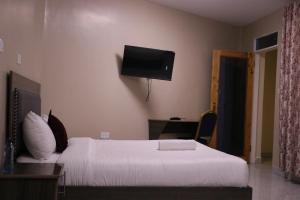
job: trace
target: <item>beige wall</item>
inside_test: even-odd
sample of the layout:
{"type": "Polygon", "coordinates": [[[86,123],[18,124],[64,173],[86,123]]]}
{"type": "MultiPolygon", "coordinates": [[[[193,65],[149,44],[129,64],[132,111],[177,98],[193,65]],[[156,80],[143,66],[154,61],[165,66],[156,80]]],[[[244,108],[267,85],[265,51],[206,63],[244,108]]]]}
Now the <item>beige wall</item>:
{"type": "Polygon", "coordinates": [[[276,89],[275,100],[275,108],[274,113],[275,117],[274,122],[273,155],[273,167],[278,168],[279,164],[279,148],[278,150],[279,144],[279,131],[278,133],[279,127],[279,104],[278,100],[279,86],[279,67],[280,53],[281,33],[282,17],[283,13],[283,9],[276,12],[261,19],[245,27],[241,28],[241,39],[239,45],[239,49],[246,51],[253,51],[253,40],[257,37],[270,33],[278,31],[279,35],[278,37],[279,41],[278,40],[279,45],[277,55],[276,89]]]}
{"type": "MultiPolygon", "coordinates": [[[[44,1],[36,0],[28,0],[24,1],[14,0],[0,0],[0,38],[4,39],[5,47],[5,51],[0,54],[0,132],[0,149],[2,150],[4,141],[5,131],[6,96],[6,76],[9,70],[13,70],[25,76],[40,82],[42,66],[42,37],[44,13],[45,5],[44,1]],[[16,53],[20,53],[23,61],[21,65],[16,65],[16,53]]],[[[1,150],[0,159],[1,160],[2,152],[1,150]]]]}
{"type": "MultiPolygon", "coordinates": [[[[209,106],[211,55],[212,49],[235,49],[248,50],[252,49],[252,39],[256,36],[274,31],[280,28],[280,11],[257,22],[243,28],[239,28],[164,7],[140,0],[91,0],[87,1],[77,0],[53,0],[49,1],[33,0],[22,1],[14,0],[0,0],[0,38],[4,39],[6,45],[5,52],[0,55],[0,96],[5,97],[5,81],[6,73],[11,69],[43,84],[42,89],[43,112],[47,113],[51,107],[54,113],[65,123],[70,136],[88,136],[97,137],[102,130],[110,131],[113,139],[147,139],[147,118],[168,118],[172,116],[179,116],[197,120],[201,112],[207,110],[209,106]],[[119,76],[119,69],[125,44],[144,46],[172,50],[176,52],[173,78],[172,82],[153,80],[151,97],[149,103],[145,103],[146,89],[145,80],[123,76],[119,76]],[[21,66],[16,65],[16,52],[22,53],[23,61],[21,66]]],[[[0,98],[0,149],[3,141],[5,120],[5,98],[0,98]]]]}
{"type": "Polygon", "coordinates": [[[262,128],[262,132],[261,153],[267,155],[272,155],[273,147],[273,141],[274,121],[274,117],[275,95],[276,77],[277,51],[275,50],[268,52],[265,55],[265,59],[264,82],[263,109],[262,128]]]}
{"type": "Polygon", "coordinates": [[[211,70],[211,53],[213,49],[237,49],[236,37],[239,33],[237,28],[224,24],[139,0],[121,0],[107,1],[91,0],[87,2],[80,0],[52,0],[47,2],[46,29],[45,33],[46,49],[42,80],[43,111],[48,112],[50,108],[62,119],[66,126],[69,136],[85,136],[98,137],[101,130],[110,131],[113,139],[148,139],[148,128],[147,119],[152,118],[167,119],[172,116],[178,116],[197,120],[201,112],[206,111],[209,107],[210,76],[211,70]],[[146,104],[146,83],[144,79],[120,76],[119,71],[125,44],[172,50],[176,52],[172,82],[153,80],[150,101],[146,104]]]}
{"type": "Polygon", "coordinates": [[[281,9],[257,21],[246,26],[241,28],[240,38],[241,38],[239,45],[239,49],[243,50],[244,51],[253,51],[253,49],[254,39],[263,35],[275,32],[279,32],[279,40],[281,37],[281,25],[282,19],[283,9],[281,9]]]}

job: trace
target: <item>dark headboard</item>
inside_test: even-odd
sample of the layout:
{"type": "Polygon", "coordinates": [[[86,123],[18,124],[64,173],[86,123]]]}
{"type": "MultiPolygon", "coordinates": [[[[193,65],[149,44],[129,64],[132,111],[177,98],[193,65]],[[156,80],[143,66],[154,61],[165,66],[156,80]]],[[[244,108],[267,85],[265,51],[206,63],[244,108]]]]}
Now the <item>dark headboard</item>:
{"type": "Polygon", "coordinates": [[[40,84],[36,82],[26,78],[16,73],[11,71],[8,75],[7,84],[7,107],[8,105],[7,114],[7,141],[12,141],[15,148],[15,158],[23,152],[27,152],[23,141],[22,132],[22,124],[25,117],[28,112],[32,111],[40,115],[41,111],[40,84]]]}

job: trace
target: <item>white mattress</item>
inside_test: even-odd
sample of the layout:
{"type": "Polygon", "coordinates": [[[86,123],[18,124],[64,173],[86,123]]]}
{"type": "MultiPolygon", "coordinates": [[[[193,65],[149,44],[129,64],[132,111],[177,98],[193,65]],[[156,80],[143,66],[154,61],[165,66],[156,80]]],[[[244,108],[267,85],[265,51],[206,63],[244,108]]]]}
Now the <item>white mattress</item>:
{"type": "Polygon", "coordinates": [[[207,147],[198,143],[196,150],[186,151],[158,151],[158,140],[124,140],[96,140],[89,138],[73,138],[69,140],[69,146],[58,159],[58,163],[63,163],[66,174],[66,184],[74,186],[171,186],[203,186],[218,187],[222,186],[241,187],[246,187],[248,184],[248,168],[247,164],[244,160],[207,147]]]}
{"type": "Polygon", "coordinates": [[[47,159],[36,159],[30,155],[28,154],[21,155],[17,158],[17,162],[20,163],[56,163],[61,154],[55,153],[54,153],[47,159]]]}

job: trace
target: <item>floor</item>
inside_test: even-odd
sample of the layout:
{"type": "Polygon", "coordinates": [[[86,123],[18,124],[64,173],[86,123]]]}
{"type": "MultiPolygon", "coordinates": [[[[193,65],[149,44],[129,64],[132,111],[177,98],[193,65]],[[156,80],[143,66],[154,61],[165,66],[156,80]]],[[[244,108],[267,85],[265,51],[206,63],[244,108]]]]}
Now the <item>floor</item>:
{"type": "Polygon", "coordinates": [[[261,164],[256,164],[250,165],[250,177],[249,184],[253,189],[253,195],[252,200],[300,200],[300,184],[296,184],[285,180],[282,176],[276,173],[272,172],[271,162],[268,161],[261,164]]]}

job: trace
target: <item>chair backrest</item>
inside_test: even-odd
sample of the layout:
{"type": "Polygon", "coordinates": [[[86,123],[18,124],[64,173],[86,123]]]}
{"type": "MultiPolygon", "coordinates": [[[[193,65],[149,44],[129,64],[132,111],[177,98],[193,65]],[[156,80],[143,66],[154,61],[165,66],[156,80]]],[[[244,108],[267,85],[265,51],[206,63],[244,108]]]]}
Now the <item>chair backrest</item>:
{"type": "Polygon", "coordinates": [[[200,136],[201,137],[211,137],[213,133],[216,124],[217,118],[217,114],[213,112],[209,111],[202,115],[195,139],[196,140],[198,140],[200,136]]]}

